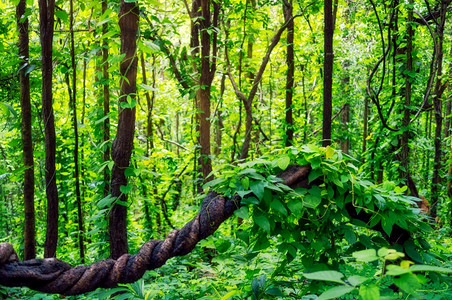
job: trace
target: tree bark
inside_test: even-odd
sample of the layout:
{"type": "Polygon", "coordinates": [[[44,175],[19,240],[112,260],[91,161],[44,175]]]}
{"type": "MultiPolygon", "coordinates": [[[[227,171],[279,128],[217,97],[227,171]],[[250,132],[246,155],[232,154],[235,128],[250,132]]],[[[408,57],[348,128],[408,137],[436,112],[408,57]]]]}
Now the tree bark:
{"type": "Polygon", "coordinates": [[[75,55],[75,49],[74,30],[73,26],[74,22],[73,1],[74,0],[70,0],[70,34],[71,46],[70,52],[71,58],[72,80],[72,95],[70,95],[70,104],[72,111],[73,122],[74,138],[74,166],[75,188],[76,200],[77,206],[78,228],[78,239],[79,253],[82,263],[84,263],[85,258],[84,231],[82,201],[80,186],[80,178],[79,155],[79,137],[77,115],[77,88],[76,84],[77,80],[76,74],[77,75],[75,55]]]}
{"type": "Polygon", "coordinates": [[[442,179],[440,174],[442,166],[442,149],[441,145],[442,141],[442,125],[443,121],[442,110],[442,96],[444,89],[444,85],[442,75],[443,51],[444,32],[446,17],[447,7],[451,0],[441,0],[440,19],[436,30],[437,42],[437,74],[433,101],[435,120],[436,125],[434,142],[435,150],[433,169],[433,175],[431,193],[431,216],[436,219],[437,213],[437,208],[439,201],[440,186],[442,179]]]}
{"type": "Polygon", "coordinates": [[[286,141],[285,143],[286,147],[293,145],[294,133],[293,109],[293,105],[294,79],[294,70],[295,72],[294,63],[294,30],[293,11],[292,0],[288,1],[286,0],[283,5],[284,17],[285,23],[289,22],[287,29],[287,43],[286,62],[287,66],[286,83],[286,114],[285,119],[287,128],[286,129],[286,141]]]}
{"type": "Polygon", "coordinates": [[[333,15],[333,5],[332,0],[325,0],[324,3],[324,69],[323,110],[323,140],[322,145],[325,147],[331,144],[331,128],[332,106],[332,86],[333,62],[334,58],[333,49],[333,36],[334,32],[333,15]]]}
{"type": "Polygon", "coordinates": [[[111,196],[117,199],[112,206],[109,216],[110,255],[114,260],[123,254],[128,252],[127,235],[127,195],[121,191],[121,186],[127,186],[128,181],[125,175],[125,170],[129,165],[133,147],[134,132],[135,128],[136,108],[133,104],[136,98],[136,89],[137,61],[136,52],[137,46],[136,42],[139,22],[139,8],[137,3],[128,3],[123,0],[121,2],[119,16],[119,24],[121,32],[121,53],[126,55],[121,62],[120,69],[121,77],[120,84],[121,90],[118,125],[116,137],[113,143],[111,156],[114,162],[111,179],[111,196]]]}
{"type": "MultiPolygon", "coordinates": [[[[351,104],[347,103],[343,106],[341,118],[343,128],[343,132],[345,132],[348,134],[349,125],[350,119],[350,105],[351,104]]],[[[344,153],[348,154],[349,152],[350,141],[348,137],[348,135],[343,141],[342,139],[340,143],[341,145],[341,151],[344,153]]]]}
{"type": "Polygon", "coordinates": [[[58,209],[58,192],[56,182],[55,153],[56,153],[56,139],[53,108],[52,105],[53,100],[52,87],[52,75],[53,71],[52,60],[53,53],[52,51],[54,27],[54,18],[55,0],[39,0],[40,24],[41,53],[42,59],[42,111],[44,124],[46,156],[45,163],[45,173],[47,204],[47,221],[46,236],[44,254],[46,258],[56,256],[56,251],[58,236],[58,218],[59,214],[58,209]]]}
{"type": "Polygon", "coordinates": [[[23,151],[23,156],[25,169],[24,174],[24,212],[25,216],[24,221],[24,259],[26,260],[35,258],[36,254],[35,220],[34,197],[34,168],[33,153],[32,130],[32,112],[30,98],[30,86],[29,73],[26,66],[29,66],[29,40],[28,17],[25,16],[26,10],[26,0],[20,0],[16,12],[17,23],[19,34],[19,56],[22,60],[19,74],[20,82],[21,115],[22,119],[21,124],[23,151]]]}

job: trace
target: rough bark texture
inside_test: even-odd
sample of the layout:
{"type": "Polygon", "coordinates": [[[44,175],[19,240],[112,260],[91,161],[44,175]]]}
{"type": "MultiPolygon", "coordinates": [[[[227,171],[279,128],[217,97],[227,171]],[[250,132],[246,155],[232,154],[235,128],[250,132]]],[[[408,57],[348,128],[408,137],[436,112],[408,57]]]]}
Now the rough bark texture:
{"type": "Polygon", "coordinates": [[[287,33],[287,47],[286,62],[287,66],[286,83],[286,114],[285,119],[287,128],[286,131],[286,140],[285,145],[289,146],[293,145],[294,132],[293,128],[294,124],[293,117],[293,109],[292,105],[294,86],[294,29],[293,12],[292,1],[284,1],[283,9],[284,13],[284,19],[287,24],[288,22],[287,33]]]}
{"type": "Polygon", "coordinates": [[[333,35],[334,31],[333,18],[333,4],[331,0],[325,0],[324,3],[324,69],[323,110],[323,140],[322,145],[326,147],[326,146],[331,145],[331,128],[332,106],[332,84],[333,62],[334,57],[333,50],[333,35]]]}
{"type": "Polygon", "coordinates": [[[52,54],[55,0],[39,0],[40,24],[41,53],[42,57],[42,109],[45,137],[45,148],[46,152],[45,167],[46,194],[47,196],[47,224],[45,245],[44,254],[45,257],[55,257],[58,237],[58,194],[56,182],[55,154],[56,152],[56,140],[54,116],[52,104],[53,97],[52,92],[52,75],[53,71],[52,60],[52,54]]]}
{"type": "MultiPolygon", "coordinates": [[[[72,295],[85,293],[100,287],[108,288],[114,287],[119,283],[131,283],[142,277],[145,271],[160,267],[171,257],[186,255],[193,250],[198,242],[212,234],[240,205],[240,198],[237,196],[232,199],[226,198],[211,191],[204,199],[199,213],[181,229],[173,230],[163,241],[155,240],[145,243],[136,255],[124,254],[116,260],[108,259],[85,266],[72,267],[63,261],[56,259],[36,259],[20,262],[11,244],[6,243],[0,244],[0,284],[7,286],[26,286],[39,291],[50,293],[57,293],[65,295],[72,295]]],[[[299,166],[293,165],[277,176],[283,179],[283,183],[293,188],[309,186],[308,176],[311,169],[309,166],[299,166]]],[[[391,243],[403,244],[410,236],[409,232],[395,225],[390,238],[385,234],[379,222],[373,229],[380,231],[387,239],[391,243]]],[[[374,216],[361,210],[358,214],[352,202],[345,206],[346,213],[352,218],[358,219],[366,223],[374,216]]]]}
{"type": "MultiPolygon", "coordinates": [[[[136,95],[136,83],[137,69],[136,42],[139,20],[139,8],[137,3],[127,3],[123,1],[121,3],[119,17],[119,24],[121,32],[121,51],[125,56],[120,66],[121,77],[127,78],[120,81],[121,89],[120,103],[127,103],[131,99],[135,99],[136,95]]],[[[120,106],[117,134],[112,146],[112,159],[114,163],[111,180],[111,196],[116,198],[123,203],[127,203],[127,195],[121,192],[120,186],[127,186],[127,179],[125,175],[125,170],[129,165],[133,147],[136,108],[124,108],[120,106]]],[[[118,203],[114,203],[109,215],[110,256],[114,259],[118,258],[123,254],[128,252],[127,235],[127,207],[118,203]]]]}
{"type": "Polygon", "coordinates": [[[18,5],[16,10],[17,22],[19,33],[19,54],[22,66],[19,73],[20,83],[21,115],[22,119],[21,124],[23,149],[24,167],[25,165],[24,178],[24,259],[26,260],[35,258],[36,254],[35,221],[34,196],[34,170],[33,153],[32,130],[32,113],[30,99],[30,88],[29,73],[27,73],[29,62],[29,44],[28,21],[27,17],[23,18],[26,11],[26,0],[21,0],[18,5]]]}

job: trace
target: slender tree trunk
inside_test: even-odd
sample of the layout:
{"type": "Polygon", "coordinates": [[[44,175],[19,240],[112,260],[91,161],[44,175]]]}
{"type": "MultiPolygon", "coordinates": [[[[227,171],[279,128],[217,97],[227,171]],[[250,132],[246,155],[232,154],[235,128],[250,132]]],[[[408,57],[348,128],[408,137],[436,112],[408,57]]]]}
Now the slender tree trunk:
{"type": "Polygon", "coordinates": [[[110,210],[109,219],[110,253],[112,259],[116,259],[123,254],[128,252],[127,235],[127,195],[121,191],[121,186],[127,186],[128,181],[125,175],[125,170],[129,165],[133,147],[136,112],[136,108],[133,103],[136,98],[137,59],[136,54],[137,46],[136,42],[139,22],[139,8],[137,2],[129,3],[122,0],[120,5],[119,20],[119,24],[121,32],[121,53],[125,55],[120,66],[120,71],[122,79],[120,81],[121,90],[118,125],[116,137],[113,143],[111,156],[114,162],[111,179],[111,195],[117,199],[110,210]]]}
{"type": "MultiPolygon", "coordinates": [[[[341,119],[343,128],[343,132],[347,132],[349,127],[350,115],[350,104],[347,103],[343,106],[341,119]]],[[[342,152],[347,154],[349,153],[349,149],[350,143],[348,136],[344,139],[346,140],[341,140],[341,148],[342,152]]]]}
{"type": "Polygon", "coordinates": [[[24,260],[32,259],[36,257],[35,217],[34,198],[34,168],[33,153],[32,130],[32,112],[30,98],[30,88],[29,73],[26,68],[29,64],[29,46],[28,17],[25,17],[26,9],[26,0],[20,0],[16,12],[17,23],[19,34],[19,55],[22,65],[19,72],[20,84],[21,114],[22,120],[21,125],[23,149],[23,156],[25,169],[24,174],[24,212],[25,216],[24,221],[24,260]]]}
{"type": "Polygon", "coordinates": [[[405,99],[403,111],[403,115],[402,125],[403,131],[400,142],[401,142],[400,165],[399,171],[401,180],[402,179],[406,184],[409,176],[409,165],[408,167],[410,149],[409,148],[409,142],[410,130],[409,130],[411,114],[411,108],[410,110],[412,89],[411,84],[411,74],[413,70],[413,61],[412,57],[413,45],[413,36],[414,34],[412,25],[413,19],[413,9],[414,1],[410,0],[408,7],[407,27],[406,50],[406,69],[407,73],[405,76],[405,99]]]}
{"type": "Polygon", "coordinates": [[[77,88],[76,84],[77,80],[77,74],[75,56],[75,50],[74,31],[73,26],[74,22],[73,7],[73,0],[70,0],[70,32],[71,48],[70,52],[71,56],[72,80],[72,96],[70,96],[70,105],[72,110],[74,137],[74,167],[75,187],[76,201],[77,205],[78,223],[78,236],[79,252],[82,264],[84,263],[85,253],[83,236],[84,232],[82,202],[80,187],[79,160],[79,135],[78,131],[77,110],[77,88]]]}
{"type": "Polygon", "coordinates": [[[432,194],[431,203],[431,216],[436,219],[437,213],[437,207],[439,204],[439,196],[442,179],[440,174],[442,166],[442,147],[441,149],[443,115],[442,117],[442,96],[445,86],[443,82],[442,74],[443,52],[444,31],[446,18],[446,15],[448,4],[452,1],[448,0],[442,0],[441,3],[439,24],[438,24],[436,32],[437,38],[437,78],[435,86],[434,96],[433,100],[435,120],[436,125],[434,142],[435,148],[435,152],[433,168],[433,173],[431,193],[432,194]]]}
{"type": "Polygon", "coordinates": [[[325,0],[324,3],[324,70],[323,111],[323,140],[322,145],[325,147],[331,144],[331,128],[332,106],[332,86],[333,62],[334,58],[333,49],[333,36],[334,32],[333,15],[333,5],[332,0],[325,0]]]}
{"type": "Polygon", "coordinates": [[[287,47],[286,62],[287,66],[286,83],[286,115],[285,119],[287,128],[286,129],[286,141],[285,143],[286,147],[293,145],[294,133],[293,108],[292,104],[294,84],[294,22],[292,18],[293,14],[292,0],[288,1],[284,1],[283,7],[284,15],[284,19],[286,23],[289,22],[287,29],[287,47]]]}
{"type": "Polygon", "coordinates": [[[52,51],[54,27],[54,18],[55,0],[39,0],[40,22],[41,55],[42,57],[42,109],[44,124],[46,157],[45,170],[46,191],[47,199],[47,224],[44,257],[48,258],[56,256],[56,252],[58,237],[58,194],[56,182],[56,172],[55,163],[56,143],[55,124],[52,104],[53,100],[52,89],[52,75],[53,71],[52,60],[52,51]]]}
{"type": "MultiPolygon", "coordinates": [[[[108,70],[109,66],[108,60],[109,52],[108,40],[104,39],[102,41],[102,67],[103,89],[103,110],[104,116],[108,116],[103,122],[103,141],[105,149],[103,153],[103,161],[105,162],[110,160],[110,119],[109,115],[110,111],[110,93],[109,74],[108,70]]],[[[110,193],[110,188],[109,184],[110,180],[110,172],[109,168],[104,168],[103,174],[104,192],[104,198],[110,193]]],[[[102,15],[106,12],[108,4],[108,0],[102,0],[102,15]]],[[[105,35],[108,30],[108,24],[104,22],[102,29],[102,34],[105,35]]]]}
{"type": "MultiPolygon", "coordinates": [[[[152,119],[154,107],[155,93],[156,92],[152,91],[152,97],[149,93],[149,91],[146,91],[145,94],[147,105],[147,112],[146,137],[147,145],[146,156],[148,157],[154,151],[153,126],[153,121],[152,119]]],[[[147,230],[152,234],[152,219],[149,206],[147,199],[148,194],[146,185],[143,181],[142,177],[140,175],[141,184],[142,182],[143,195],[146,200],[144,203],[144,211],[146,220],[145,223],[147,230]]],[[[146,66],[144,58],[144,54],[142,52],[141,57],[141,62],[142,76],[143,84],[147,85],[146,66]]],[[[153,57],[152,74],[152,86],[155,90],[156,85],[155,62],[155,56],[153,57]]],[[[153,171],[155,172],[155,166],[153,171]]]]}
{"type": "Polygon", "coordinates": [[[365,96],[364,103],[364,110],[363,117],[364,121],[363,130],[363,137],[362,160],[363,164],[365,162],[365,158],[364,154],[367,150],[367,145],[368,127],[368,115],[369,107],[368,109],[369,103],[369,99],[366,97],[365,96]]]}

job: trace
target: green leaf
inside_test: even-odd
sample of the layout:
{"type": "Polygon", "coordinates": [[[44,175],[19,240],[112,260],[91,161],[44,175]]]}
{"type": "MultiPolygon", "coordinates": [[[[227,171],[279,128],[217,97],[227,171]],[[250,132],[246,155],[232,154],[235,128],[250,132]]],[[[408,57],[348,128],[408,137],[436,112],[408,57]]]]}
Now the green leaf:
{"type": "Polygon", "coordinates": [[[259,200],[263,200],[262,199],[264,195],[264,191],[266,183],[262,181],[254,181],[250,183],[250,187],[253,192],[259,200]]]}
{"type": "Polygon", "coordinates": [[[249,219],[249,210],[247,206],[242,206],[242,207],[235,211],[234,214],[238,217],[244,219],[249,219]]]}
{"type": "Polygon", "coordinates": [[[254,218],[255,223],[263,229],[268,233],[270,234],[271,228],[270,223],[268,219],[265,215],[255,215],[254,218]]]}
{"type": "Polygon", "coordinates": [[[116,198],[111,196],[112,195],[108,195],[102,199],[98,201],[97,206],[100,209],[107,207],[108,207],[114,202],[116,198]]]}
{"type": "Polygon", "coordinates": [[[362,300],[379,300],[380,298],[380,291],[378,286],[374,284],[373,284],[366,286],[364,285],[360,287],[359,292],[360,297],[361,295],[362,300]]]}
{"type": "Polygon", "coordinates": [[[248,177],[244,177],[243,179],[242,177],[241,183],[244,189],[247,190],[248,190],[250,186],[250,182],[248,177]]]}
{"type": "Polygon", "coordinates": [[[371,262],[377,260],[378,260],[377,254],[375,249],[365,249],[367,250],[356,251],[358,252],[353,252],[352,256],[358,261],[363,262],[371,262]]]}
{"type": "Polygon", "coordinates": [[[290,157],[286,155],[284,155],[277,160],[277,164],[280,169],[283,170],[287,169],[290,163],[290,157]]]}
{"type": "Polygon", "coordinates": [[[321,198],[318,197],[313,195],[307,195],[303,200],[305,206],[309,208],[313,208],[313,209],[317,207],[321,202],[321,198]]]}
{"type": "Polygon", "coordinates": [[[412,272],[408,269],[402,268],[401,266],[395,265],[387,265],[387,270],[386,274],[388,275],[397,276],[408,273],[412,272]]]}
{"type": "Polygon", "coordinates": [[[421,286],[421,284],[415,275],[410,273],[408,273],[400,276],[401,277],[393,278],[394,283],[399,287],[399,288],[408,293],[411,294],[415,293],[421,286]]]}
{"type": "Polygon", "coordinates": [[[365,277],[358,275],[353,275],[348,278],[348,281],[351,285],[356,286],[361,284],[370,279],[370,278],[365,277]]]}
{"type": "Polygon", "coordinates": [[[69,18],[68,13],[66,13],[66,11],[60,9],[56,9],[58,10],[55,10],[55,16],[57,16],[57,17],[65,22],[67,22],[69,18]]]}
{"type": "Polygon", "coordinates": [[[287,216],[288,214],[288,212],[284,205],[283,205],[279,199],[276,198],[271,202],[270,207],[273,209],[281,213],[282,215],[287,216]]]}
{"type": "Polygon", "coordinates": [[[388,236],[390,236],[393,228],[393,225],[396,220],[386,216],[383,217],[381,221],[382,227],[385,232],[388,236]]]}
{"type": "Polygon", "coordinates": [[[295,199],[288,201],[287,205],[291,212],[296,215],[300,213],[303,209],[304,206],[302,202],[296,199],[295,199]]]}
{"type": "Polygon", "coordinates": [[[122,185],[120,186],[120,190],[123,194],[127,194],[132,190],[133,186],[129,184],[126,186],[122,185]]]}
{"type": "Polygon", "coordinates": [[[333,156],[335,152],[334,148],[330,147],[332,146],[327,146],[326,149],[326,159],[329,159],[333,157],[331,156],[333,156]]]}
{"type": "Polygon", "coordinates": [[[448,273],[452,273],[452,269],[448,268],[434,266],[426,265],[413,265],[411,266],[410,266],[409,270],[413,272],[431,272],[448,273]]]}
{"type": "Polygon", "coordinates": [[[348,293],[349,293],[355,289],[354,287],[346,286],[338,286],[331,288],[323,293],[316,299],[321,300],[332,299],[336,299],[348,293]]]}
{"type": "Polygon", "coordinates": [[[310,273],[302,273],[307,279],[323,281],[328,281],[344,284],[346,283],[340,279],[345,276],[341,273],[333,270],[334,271],[321,271],[310,273]]]}

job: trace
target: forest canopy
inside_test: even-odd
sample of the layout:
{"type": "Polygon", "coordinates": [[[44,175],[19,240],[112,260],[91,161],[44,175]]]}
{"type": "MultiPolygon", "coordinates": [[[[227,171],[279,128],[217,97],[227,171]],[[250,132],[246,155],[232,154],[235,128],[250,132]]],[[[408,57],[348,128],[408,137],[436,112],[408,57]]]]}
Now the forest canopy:
{"type": "Polygon", "coordinates": [[[451,120],[452,33],[450,0],[362,1],[339,0],[311,1],[210,0],[174,1],[146,0],[57,1],[53,0],[0,0],[0,157],[0,297],[53,299],[52,293],[98,299],[183,299],[200,298],[240,299],[244,298],[329,299],[344,297],[375,299],[380,297],[434,299],[451,298],[452,157],[451,120]]]}

